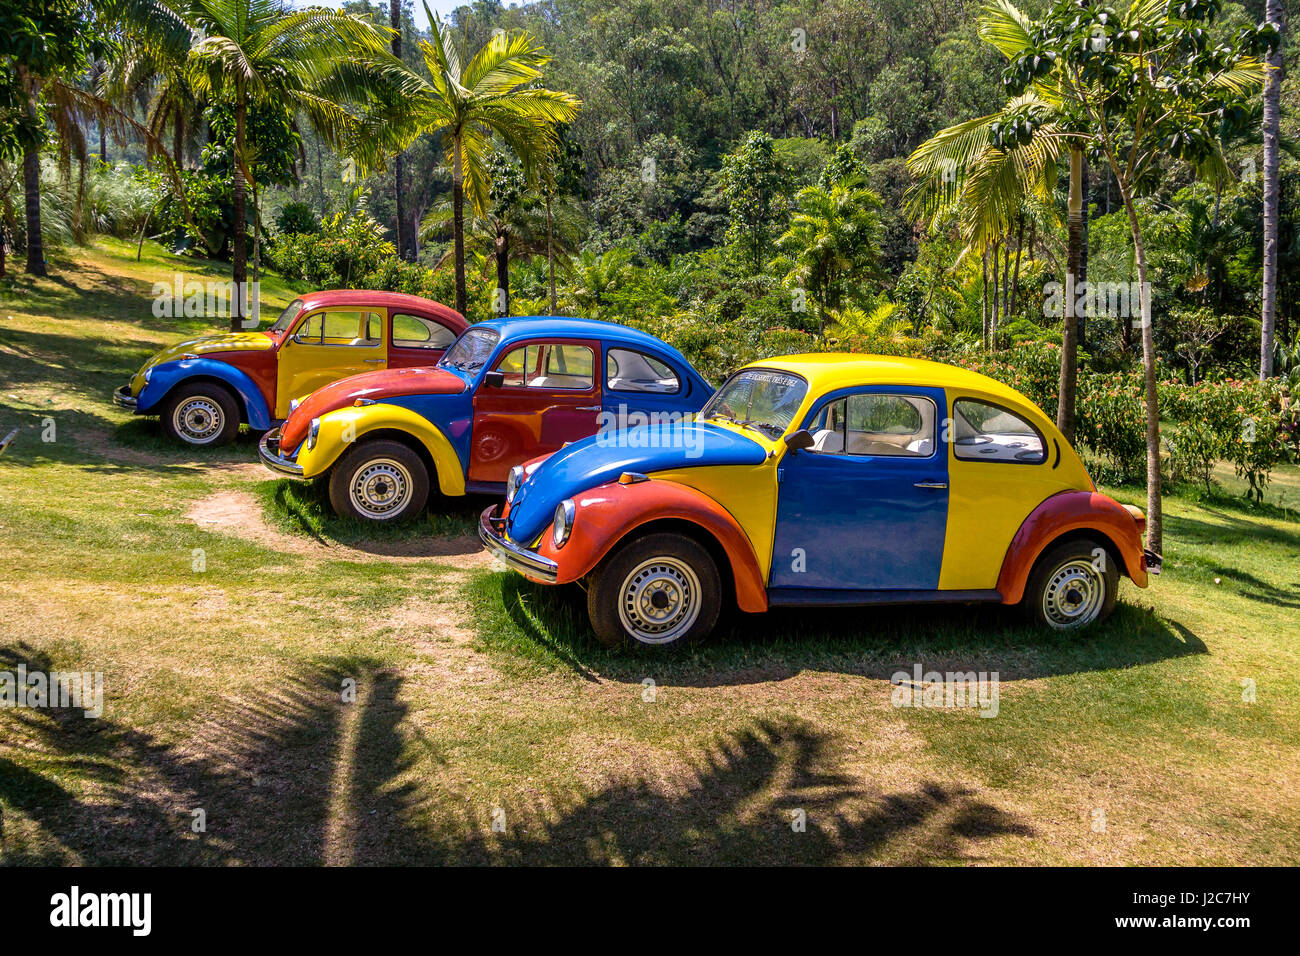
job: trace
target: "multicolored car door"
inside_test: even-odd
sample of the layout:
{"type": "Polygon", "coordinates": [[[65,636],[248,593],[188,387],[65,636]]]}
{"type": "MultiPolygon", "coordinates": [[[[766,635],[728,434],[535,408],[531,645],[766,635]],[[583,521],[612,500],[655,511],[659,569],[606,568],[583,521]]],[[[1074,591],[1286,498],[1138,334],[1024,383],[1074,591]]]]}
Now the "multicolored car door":
{"type": "Polygon", "coordinates": [[[387,348],[384,332],[384,319],[380,311],[326,308],[309,314],[301,318],[279,349],[275,418],[287,418],[290,401],[302,398],[324,385],[348,376],[387,367],[387,348]]]}
{"type": "Polygon", "coordinates": [[[690,413],[682,411],[684,401],[688,398],[693,385],[689,377],[683,374],[665,357],[635,346],[609,343],[605,347],[603,409],[607,421],[616,422],[619,429],[662,422],[672,424],[690,413]]]}
{"type": "Polygon", "coordinates": [[[942,439],[945,393],[940,387],[866,386],[834,391],[815,404],[804,425],[815,437],[811,448],[786,453],[778,467],[778,498],[770,587],[856,591],[937,589],[942,565],[949,501],[947,447],[942,439]]]}
{"type": "Polygon", "coordinates": [[[478,387],[474,399],[474,417],[468,478],[474,484],[505,482],[510,468],[532,457],[558,450],[565,444],[595,434],[601,403],[600,363],[603,355],[600,341],[547,339],[509,345],[491,369],[503,373],[502,385],[492,385],[485,381],[478,387]]]}

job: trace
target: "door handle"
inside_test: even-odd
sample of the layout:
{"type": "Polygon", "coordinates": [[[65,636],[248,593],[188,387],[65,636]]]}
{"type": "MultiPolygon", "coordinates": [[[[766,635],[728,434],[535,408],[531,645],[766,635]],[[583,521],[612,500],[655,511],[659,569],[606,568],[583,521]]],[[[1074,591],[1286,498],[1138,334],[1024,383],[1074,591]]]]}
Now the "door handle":
{"type": "Polygon", "coordinates": [[[914,483],[914,488],[935,489],[940,490],[948,488],[948,483],[945,481],[922,481],[914,483]]]}
{"type": "Polygon", "coordinates": [[[580,411],[600,411],[603,406],[597,405],[595,406],[579,406],[574,409],[580,411]]]}
{"type": "Polygon", "coordinates": [[[385,360],[381,358],[372,358],[363,360],[366,364],[379,364],[384,362],[385,360]]]}

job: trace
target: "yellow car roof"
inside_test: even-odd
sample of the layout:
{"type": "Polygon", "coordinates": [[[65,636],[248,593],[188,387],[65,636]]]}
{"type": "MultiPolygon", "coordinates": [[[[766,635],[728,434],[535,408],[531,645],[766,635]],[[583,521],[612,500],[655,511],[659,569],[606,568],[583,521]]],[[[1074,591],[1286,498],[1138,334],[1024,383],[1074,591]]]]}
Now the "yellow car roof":
{"type": "Polygon", "coordinates": [[[804,353],[751,362],[746,368],[768,368],[797,373],[808,380],[811,392],[821,394],[838,388],[869,384],[928,386],[975,391],[1010,400],[1017,404],[1036,408],[1028,398],[1010,387],[987,376],[961,367],[923,359],[867,354],[837,353],[804,353]]]}

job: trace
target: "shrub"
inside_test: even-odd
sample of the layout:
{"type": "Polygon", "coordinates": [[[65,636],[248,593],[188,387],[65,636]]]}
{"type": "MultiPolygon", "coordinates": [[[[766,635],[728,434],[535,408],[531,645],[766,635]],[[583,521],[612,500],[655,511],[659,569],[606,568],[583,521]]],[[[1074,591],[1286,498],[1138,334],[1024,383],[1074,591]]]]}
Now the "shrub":
{"type": "Polygon", "coordinates": [[[276,220],[279,231],[283,236],[313,234],[319,232],[319,222],[314,212],[309,204],[298,201],[290,201],[283,206],[276,220]]]}

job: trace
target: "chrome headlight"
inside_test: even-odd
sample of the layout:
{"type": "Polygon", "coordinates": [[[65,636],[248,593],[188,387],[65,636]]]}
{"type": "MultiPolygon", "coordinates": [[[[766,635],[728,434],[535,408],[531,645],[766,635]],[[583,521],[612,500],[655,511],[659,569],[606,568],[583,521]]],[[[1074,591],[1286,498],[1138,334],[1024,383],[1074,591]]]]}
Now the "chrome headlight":
{"type": "Polygon", "coordinates": [[[306,441],[306,447],[308,451],[315,447],[318,437],[320,426],[320,418],[313,418],[310,423],[309,429],[306,441]]]}
{"type": "Polygon", "coordinates": [[[291,400],[289,404],[289,415],[292,415],[300,405],[301,400],[296,398],[291,400]]]}
{"type": "Polygon", "coordinates": [[[505,502],[509,505],[513,500],[515,495],[523,481],[524,475],[522,466],[516,465],[510,469],[506,484],[505,502]]]}
{"type": "Polygon", "coordinates": [[[573,499],[564,499],[557,507],[554,515],[552,533],[553,544],[557,549],[562,548],[569,538],[574,523],[576,510],[573,499]]]}

